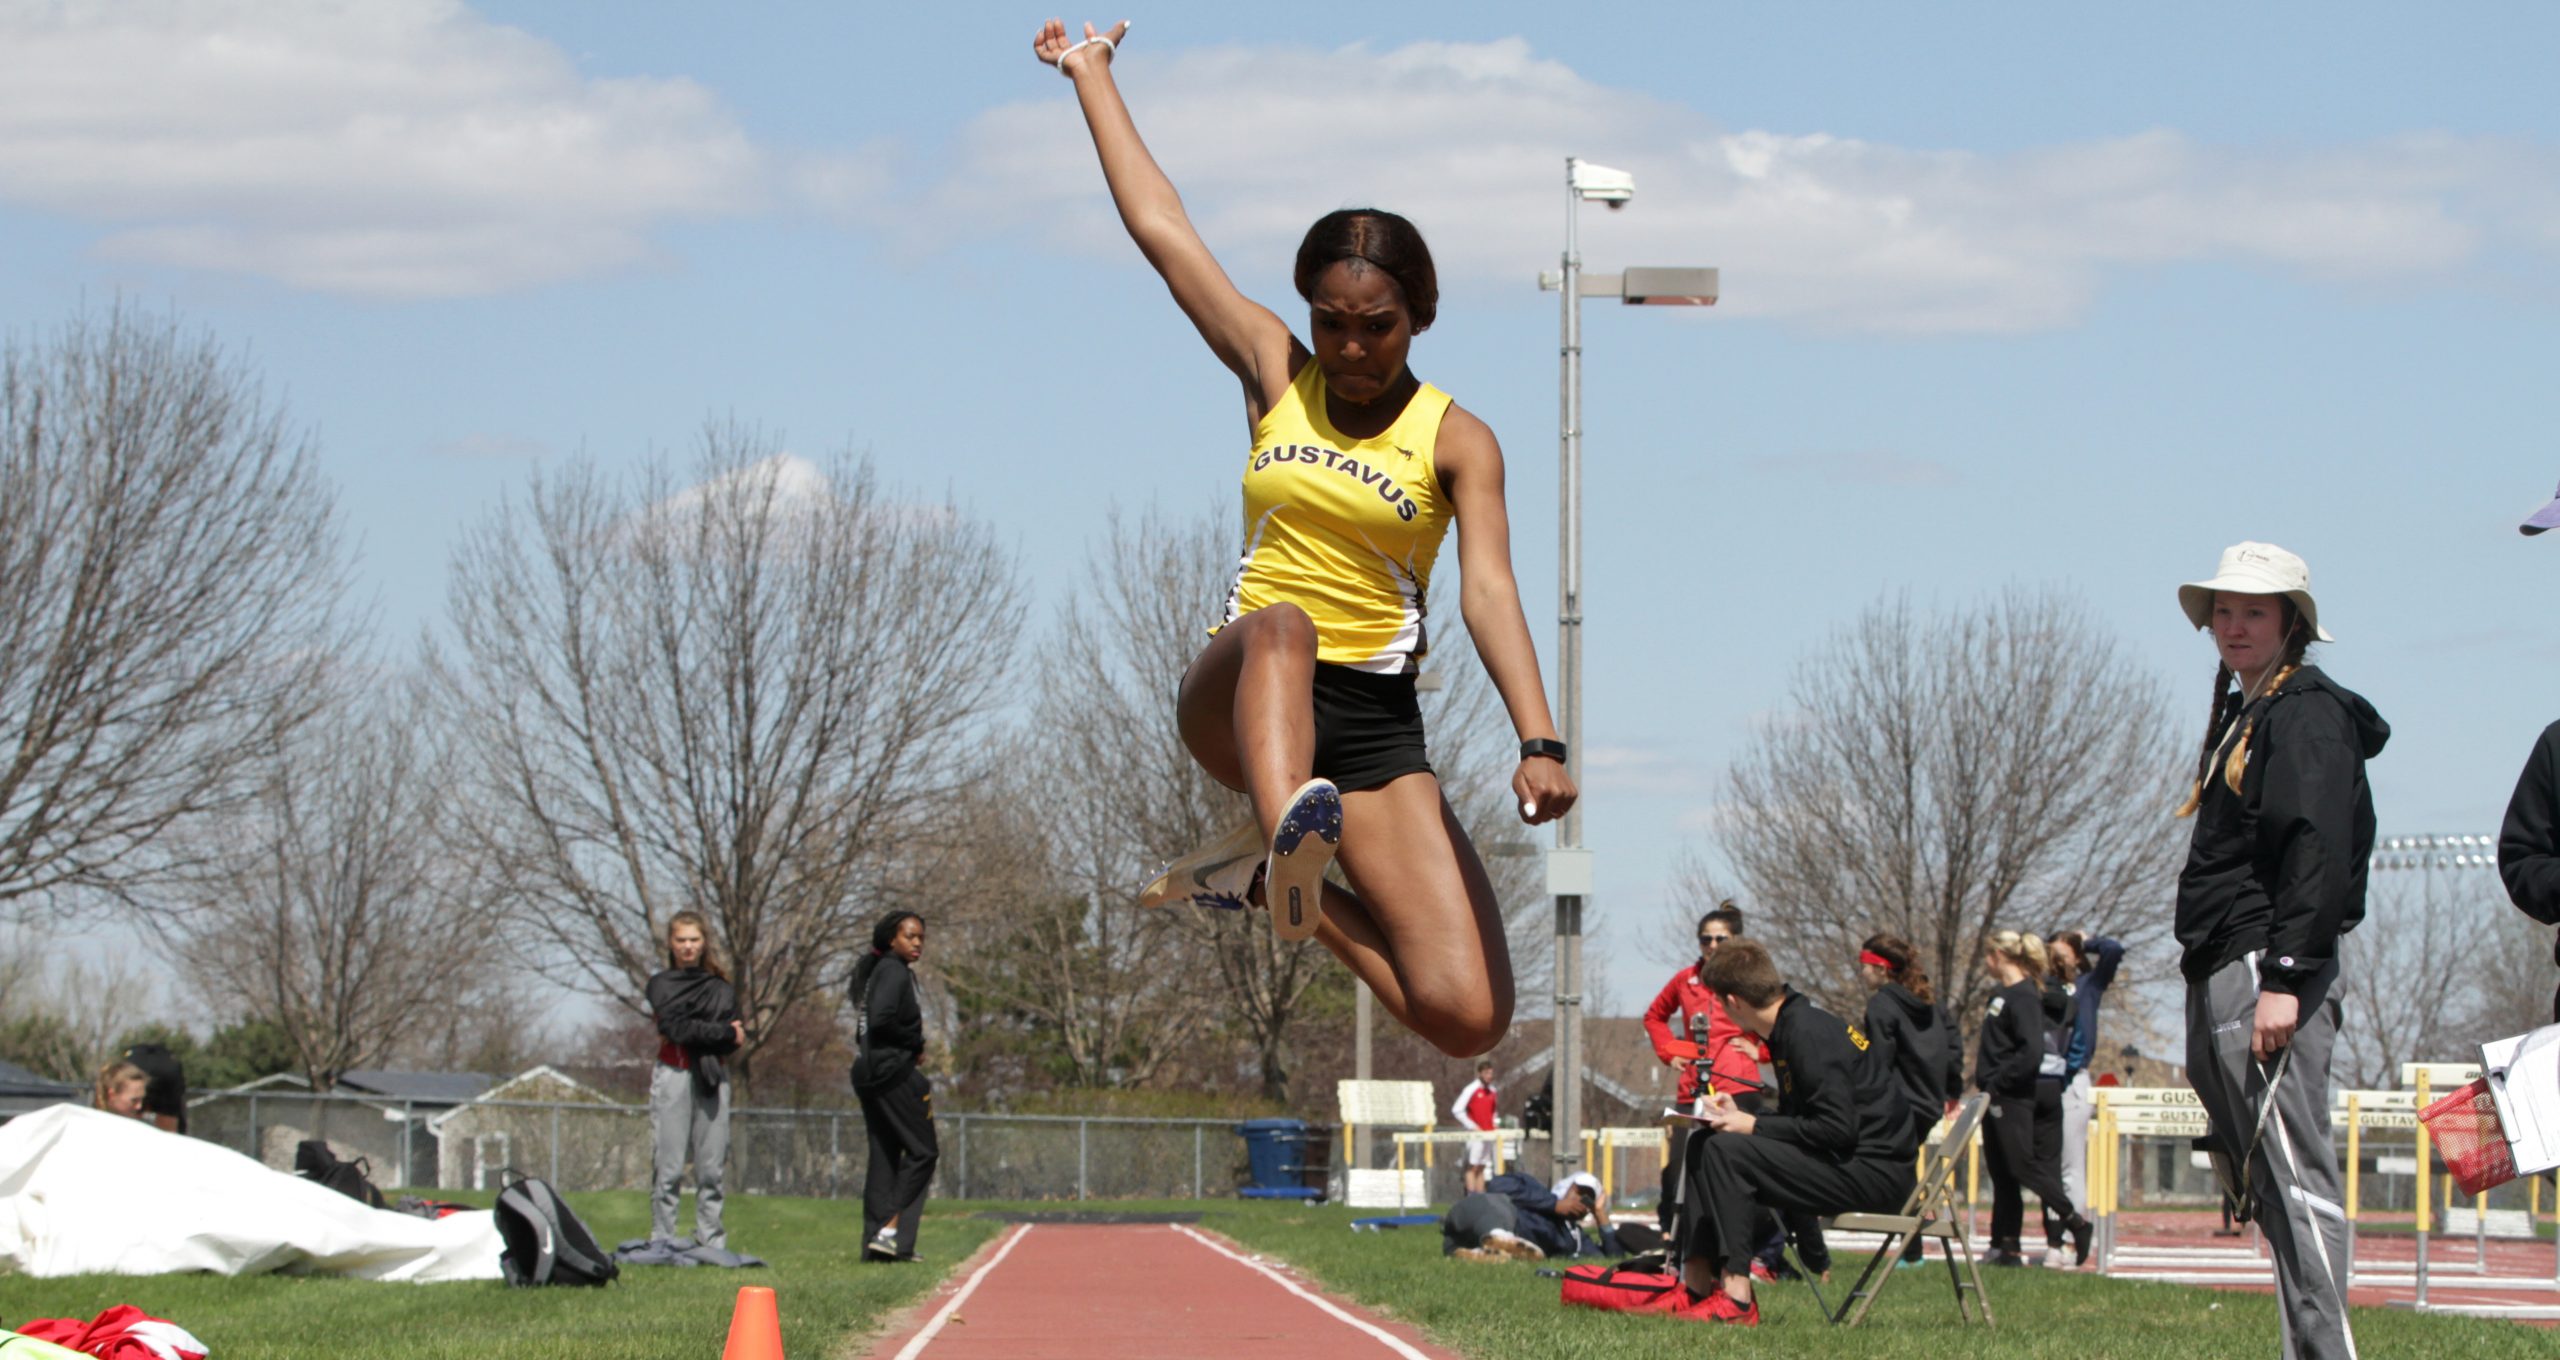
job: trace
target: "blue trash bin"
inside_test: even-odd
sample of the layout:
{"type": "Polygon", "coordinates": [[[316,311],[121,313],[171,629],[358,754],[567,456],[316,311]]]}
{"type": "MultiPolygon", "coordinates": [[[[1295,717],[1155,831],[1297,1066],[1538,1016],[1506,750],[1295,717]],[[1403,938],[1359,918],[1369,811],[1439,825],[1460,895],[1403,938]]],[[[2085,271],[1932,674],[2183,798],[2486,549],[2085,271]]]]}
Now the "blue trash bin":
{"type": "Polygon", "coordinates": [[[1307,1126],[1304,1120],[1285,1118],[1270,1118],[1245,1121],[1235,1127],[1245,1143],[1249,1167],[1249,1183],[1239,1191],[1246,1198],[1321,1198],[1321,1189],[1310,1190],[1303,1183],[1307,1126]]]}

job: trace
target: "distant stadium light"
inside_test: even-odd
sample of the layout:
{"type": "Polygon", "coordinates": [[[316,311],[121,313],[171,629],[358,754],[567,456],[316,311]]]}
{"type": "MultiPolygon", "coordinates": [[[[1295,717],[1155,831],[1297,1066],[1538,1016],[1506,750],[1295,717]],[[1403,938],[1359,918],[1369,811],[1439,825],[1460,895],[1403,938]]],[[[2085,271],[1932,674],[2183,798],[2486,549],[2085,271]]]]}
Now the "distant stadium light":
{"type": "Polygon", "coordinates": [[[2378,838],[2369,868],[2377,872],[2496,868],[2496,836],[2463,834],[2394,836],[2378,838]]]}

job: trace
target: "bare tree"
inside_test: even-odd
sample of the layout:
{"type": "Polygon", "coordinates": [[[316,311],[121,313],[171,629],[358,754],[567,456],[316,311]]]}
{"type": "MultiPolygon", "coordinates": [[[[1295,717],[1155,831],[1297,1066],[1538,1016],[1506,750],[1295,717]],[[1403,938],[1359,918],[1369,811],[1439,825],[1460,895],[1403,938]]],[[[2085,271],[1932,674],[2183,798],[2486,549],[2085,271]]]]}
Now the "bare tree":
{"type": "Polygon", "coordinates": [[[2188,825],[2171,817],[2188,764],[2161,685],[2063,595],[2013,589],[1968,609],[1924,617],[1901,597],[1874,606],[1797,665],[1792,689],[1798,710],[1764,725],[1730,770],[1731,798],[1717,836],[1757,916],[1753,930],[1810,989],[1849,998],[1859,941],[1882,928],[1914,942],[1955,1014],[1968,1016],[1989,991],[1978,942],[1992,928],[2098,930],[2139,949],[2167,938],[2176,867],[2188,825]]]}
{"type": "Polygon", "coordinates": [[[258,749],[259,784],[252,802],[204,827],[203,874],[190,909],[169,911],[165,931],[192,982],[220,1012],[270,1022],[282,1032],[314,1089],[327,1089],[349,1069],[371,1067],[463,1016],[499,1004],[493,914],[473,892],[448,850],[450,765],[418,715],[424,706],[415,677],[396,677],[369,690],[346,692],[313,722],[280,717],[258,749]]]}
{"type": "Polygon", "coordinates": [[[2484,1038],[2508,1037],[2552,1022],[2554,988],[2560,986],[2560,977],[2554,973],[2552,930],[2509,906],[2491,929],[2480,963],[2479,996],[2475,1026],[2484,1038]]]}
{"type": "Polygon", "coordinates": [[[689,488],[659,459],[627,481],[578,465],[470,533],[456,555],[449,603],[457,651],[439,670],[440,687],[467,750],[465,832],[546,973],[636,1009],[671,915],[692,908],[710,920],[748,1019],[749,1043],[734,1067],[747,1080],[755,1054],[792,1009],[838,987],[888,888],[901,881],[903,847],[932,840],[935,822],[981,774],[1020,618],[1017,570],[988,529],[951,507],[899,502],[880,489],[866,461],[842,457],[823,469],[782,454],[776,440],[753,429],[718,425],[703,432],[689,488]]]}
{"type": "MultiPolygon", "coordinates": [[[[1071,692],[1052,688],[1039,704],[1003,774],[965,797],[962,841],[952,847],[953,870],[931,876],[947,888],[935,897],[953,925],[933,957],[968,1031],[954,1036],[955,1052],[1000,1063],[1009,1059],[1078,1087],[1137,1086],[1151,1083],[1171,1062],[1197,1057],[1203,1034],[1215,1023],[1213,994],[1197,984],[1199,952],[1172,912],[1139,910],[1133,903],[1137,856],[1125,833],[1126,806],[1117,798],[1053,795],[1062,772],[1081,769],[1066,752],[1082,745],[1071,692]]],[[[1086,772],[1074,781],[1112,788],[1108,775],[1086,772]]],[[[1023,1076],[980,1072],[1010,1087],[1023,1076]]]]}
{"type": "Polygon", "coordinates": [[[2481,1042],[2523,1032],[2548,1021],[2548,969],[2539,966],[2539,930],[2510,907],[2495,873],[2487,870],[2432,866],[2373,874],[2365,922],[2342,940],[2339,996],[2343,1012],[2337,1052],[2340,1081],[2358,1087],[2394,1088],[2400,1084],[2400,1065],[2410,1061],[2476,1062],[2481,1042]]]}
{"type": "Polygon", "coordinates": [[[245,772],[263,730],[307,718],[315,675],[343,640],[337,609],[345,578],[330,491],[320,479],[312,446],[289,431],[248,370],[212,341],[120,309],[0,353],[0,902],[62,903],[68,891],[124,896],[191,867],[163,833],[194,818],[236,805],[254,786],[245,772]]]}
{"type": "Polygon", "coordinates": [[[102,1063],[115,1055],[115,1040],[151,1010],[154,990],[138,970],[130,949],[88,949],[41,929],[18,928],[0,935],[0,1058],[57,1080],[87,1084],[102,1063]]]}

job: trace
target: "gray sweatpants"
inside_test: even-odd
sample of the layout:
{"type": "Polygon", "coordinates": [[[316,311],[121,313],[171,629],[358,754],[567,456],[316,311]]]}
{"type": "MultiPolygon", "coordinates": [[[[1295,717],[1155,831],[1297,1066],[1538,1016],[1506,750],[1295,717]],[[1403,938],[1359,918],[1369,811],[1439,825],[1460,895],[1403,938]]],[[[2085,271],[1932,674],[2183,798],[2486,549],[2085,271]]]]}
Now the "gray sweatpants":
{"type": "MultiPolygon", "coordinates": [[[[2331,995],[2339,976],[2334,963],[2300,992],[2300,1018],[2260,1143],[2245,1172],[2256,1206],[2255,1215],[2275,1265],[2283,1356],[2312,1360],[2352,1360],[2356,1353],[2345,1309],[2349,1227],[2341,1202],[2341,1176],[2330,1137],[2328,1076],[2339,1024],[2339,1008],[2331,995]]],[[[2258,989],[2254,954],[2187,988],[2186,1012],[2188,1075],[2210,1119],[2214,1137],[2234,1166],[2246,1152],[2273,1066],[2262,1068],[2249,1055],[2258,989]]]]}
{"type": "Polygon", "coordinates": [[[649,1097],[654,1148],[651,1238],[673,1240],[683,1174],[690,1156],[697,1184],[696,1244],[716,1248],[725,1247],[723,1178],[728,1144],[731,1084],[721,1083],[716,1100],[705,1100],[694,1094],[692,1073],[659,1064],[653,1068],[649,1097]]]}

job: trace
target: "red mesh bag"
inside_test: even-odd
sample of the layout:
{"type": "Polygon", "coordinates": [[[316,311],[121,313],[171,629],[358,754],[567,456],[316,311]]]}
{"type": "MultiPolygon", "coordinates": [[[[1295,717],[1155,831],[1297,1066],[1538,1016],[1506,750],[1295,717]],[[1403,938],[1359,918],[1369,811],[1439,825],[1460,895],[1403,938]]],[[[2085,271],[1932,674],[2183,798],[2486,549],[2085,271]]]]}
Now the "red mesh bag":
{"type": "Polygon", "coordinates": [[[2475,1196],[2515,1178],[2517,1173],[2511,1150],[2485,1080],[2476,1080],[2431,1103],[2417,1115],[2435,1141],[2445,1167],[2465,1194],[2475,1196]]]}

